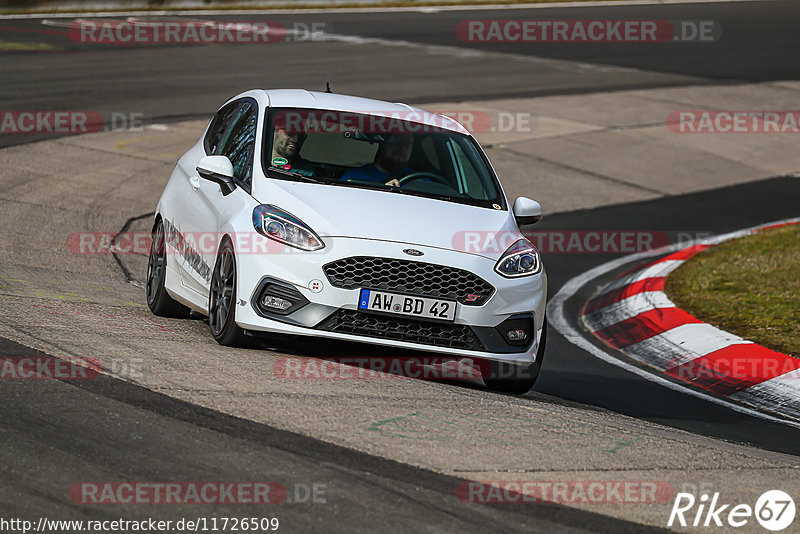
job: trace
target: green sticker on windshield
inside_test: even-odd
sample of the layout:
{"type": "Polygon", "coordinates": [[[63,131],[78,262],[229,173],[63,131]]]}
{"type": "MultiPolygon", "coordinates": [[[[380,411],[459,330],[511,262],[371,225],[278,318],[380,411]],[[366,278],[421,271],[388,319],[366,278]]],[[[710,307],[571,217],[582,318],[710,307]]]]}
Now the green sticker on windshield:
{"type": "Polygon", "coordinates": [[[280,157],[276,157],[272,159],[272,164],[275,166],[282,166],[288,164],[288,160],[286,158],[280,157]]]}

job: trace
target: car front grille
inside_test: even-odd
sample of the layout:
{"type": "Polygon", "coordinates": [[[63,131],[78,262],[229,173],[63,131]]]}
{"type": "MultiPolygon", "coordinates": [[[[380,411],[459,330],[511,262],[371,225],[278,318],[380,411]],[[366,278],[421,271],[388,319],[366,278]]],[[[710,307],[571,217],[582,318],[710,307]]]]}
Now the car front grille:
{"type": "Polygon", "coordinates": [[[317,329],[333,332],[350,334],[415,343],[468,350],[485,351],[485,347],[480,341],[469,326],[450,323],[438,323],[421,321],[413,319],[398,318],[340,309],[318,325],[317,329]]]}
{"type": "Polygon", "coordinates": [[[359,256],[341,259],[325,265],[323,269],[328,280],[334,287],[345,289],[355,289],[359,288],[392,291],[401,293],[453,299],[464,305],[482,305],[494,294],[495,288],[480,277],[468,271],[451,267],[421,262],[388,258],[359,256]]]}

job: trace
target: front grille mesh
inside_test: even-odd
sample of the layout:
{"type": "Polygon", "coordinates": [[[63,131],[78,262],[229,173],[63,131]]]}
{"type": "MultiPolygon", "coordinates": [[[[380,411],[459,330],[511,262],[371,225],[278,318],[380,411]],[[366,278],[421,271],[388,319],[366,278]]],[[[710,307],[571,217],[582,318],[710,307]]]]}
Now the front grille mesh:
{"type": "Polygon", "coordinates": [[[469,350],[484,351],[485,347],[475,335],[471,328],[465,325],[426,322],[413,319],[399,318],[363,313],[351,310],[340,309],[316,327],[322,330],[416,343],[469,350]]]}
{"type": "Polygon", "coordinates": [[[480,277],[468,271],[451,267],[421,262],[388,258],[358,256],[338,260],[324,266],[323,269],[328,280],[334,287],[345,289],[354,289],[358,288],[384,290],[416,295],[454,299],[465,305],[482,305],[495,293],[495,288],[480,277]]]}

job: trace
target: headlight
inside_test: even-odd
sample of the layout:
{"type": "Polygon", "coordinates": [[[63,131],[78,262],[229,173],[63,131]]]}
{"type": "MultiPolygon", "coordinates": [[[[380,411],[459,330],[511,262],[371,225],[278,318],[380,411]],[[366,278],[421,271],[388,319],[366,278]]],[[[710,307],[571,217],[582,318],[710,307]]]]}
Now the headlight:
{"type": "Polygon", "coordinates": [[[505,277],[511,278],[532,275],[540,272],[542,267],[539,254],[534,245],[524,238],[517,241],[510,247],[506,251],[497,263],[494,270],[505,277]]]}
{"type": "Polygon", "coordinates": [[[312,229],[303,222],[291,214],[281,209],[271,205],[260,205],[253,209],[253,224],[256,231],[269,238],[293,247],[308,251],[314,251],[322,249],[325,245],[312,229]]]}

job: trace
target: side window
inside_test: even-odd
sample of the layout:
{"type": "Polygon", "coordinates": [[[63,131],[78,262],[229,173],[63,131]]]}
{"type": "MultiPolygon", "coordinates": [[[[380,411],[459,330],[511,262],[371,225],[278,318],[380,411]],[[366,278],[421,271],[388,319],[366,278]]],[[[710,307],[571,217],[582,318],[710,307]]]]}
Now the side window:
{"type": "Polygon", "coordinates": [[[256,132],[257,110],[256,106],[250,102],[244,102],[238,110],[232,124],[216,153],[227,156],[233,165],[234,177],[244,184],[250,185],[252,178],[253,155],[256,132]]]}
{"type": "Polygon", "coordinates": [[[207,155],[216,154],[220,146],[223,136],[228,128],[232,119],[236,116],[236,112],[241,102],[233,102],[220,109],[212,120],[204,140],[204,145],[207,155]]]}
{"type": "Polygon", "coordinates": [[[458,180],[459,192],[464,193],[471,197],[483,200],[487,199],[487,194],[480,176],[460,145],[452,140],[448,140],[448,148],[451,152],[453,160],[452,163],[458,180]]]}

